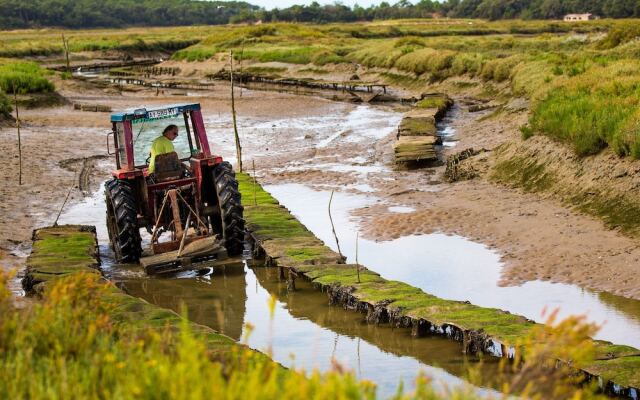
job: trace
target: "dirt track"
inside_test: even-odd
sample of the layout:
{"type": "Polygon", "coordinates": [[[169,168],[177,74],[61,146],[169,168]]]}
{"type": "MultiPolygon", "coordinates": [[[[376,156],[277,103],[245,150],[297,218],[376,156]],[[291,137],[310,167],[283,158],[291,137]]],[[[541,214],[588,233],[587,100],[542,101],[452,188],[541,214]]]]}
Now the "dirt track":
{"type": "MultiPolygon", "coordinates": [[[[600,222],[568,210],[557,202],[492,184],[483,179],[453,184],[442,183],[443,168],[414,171],[394,171],[390,168],[392,136],[363,142],[353,141],[354,132],[346,129],[323,148],[309,136],[314,133],[286,125],[280,126],[278,121],[339,119],[351,114],[356,106],[304,96],[244,91],[237,104],[246,159],[255,159],[259,174],[266,183],[302,182],[357,191],[357,185],[370,185],[374,195],[382,199],[380,205],[359,210],[356,214],[362,217],[365,236],[382,240],[415,233],[446,232],[468,237],[496,249],[507,263],[502,283],[509,284],[534,279],[542,279],[570,283],[640,299],[640,255],[636,241],[608,229],[600,222]],[[414,213],[402,214],[389,212],[387,205],[406,205],[416,209],[414,213]],[[327,170],[326,166],[338,164],[350,167],[327,170]]],[[[67,106],[55,109],[24,110],[23,151],[25,174],[23,187],[17,185],[17,149],[14,128],[0,128],[0,150],[7,166],[0,189],[2,224],[0,228],[0,259],[4,267],[20,266],[28,250],[21,244],[27,242],[34,227],[52,223],[70,186],[75,186],[70,201],[78,201],[108,176],[109,161],[100,159],[106,152],[106,133],[109,129],[108,113],[78,112],[67,106]]],[[[202,103],[208,123],[219,132],[230,131],[228,88],[222,84],[203,96],[175,96],[169,91],[157,96],[154,90],[119,92],[109,88],[101,90],[73,82],[57,82],[62,94],[73,101],[96,102],[120,109],[147,104],[156,104],[195,101],[202,103]]],[[[504,140],[518,138],[517,129],[525,117],[522,112],[479,123],[474,115],[466,114],[455,123],[461,141],[455,149],[492,147],[504,140]]],[[[231,140],[221,139],[220,147],[224,157],[233,159],[231,140]]]]}

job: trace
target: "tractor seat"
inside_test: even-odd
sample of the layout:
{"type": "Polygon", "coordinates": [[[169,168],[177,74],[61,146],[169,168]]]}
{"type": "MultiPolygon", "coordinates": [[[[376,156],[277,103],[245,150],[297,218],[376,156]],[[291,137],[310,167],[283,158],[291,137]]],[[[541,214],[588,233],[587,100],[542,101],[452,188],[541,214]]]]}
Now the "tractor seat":
{"type": "Polygon", "coordinates": [[[156,181],[162,182],[179,179],[183,176],[184,167],[176,152],[171,152],[165,154],[157,155],[155,158],[155,170],[154,172],[156,181]]]}

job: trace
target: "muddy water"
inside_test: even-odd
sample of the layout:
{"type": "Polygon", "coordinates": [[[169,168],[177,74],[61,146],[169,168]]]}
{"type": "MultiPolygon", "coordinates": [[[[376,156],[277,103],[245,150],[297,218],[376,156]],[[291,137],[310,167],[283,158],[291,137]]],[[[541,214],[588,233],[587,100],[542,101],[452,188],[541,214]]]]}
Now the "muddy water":
{"type": "MultiPolygon", "coordinates": [[[[96,225],[101,259],[105,275],[131,294],[143,298],[151,303],[180,312],[185,304],[190,320],[210,327],[237,340],[245,340],[250,347],[263,351],[271,349],[273,359],[284,365],[309,370],[316,368],[324,371],[331,370],[333,358],[362,378],[377,383],[381,395],[388,397],[394,393],[400,381],[404,381],[407,388],[411,388],[414,380],[421,372],[431,376],[440,387],[454,387],[468,384],[459,376],[464,376],[469,366],[478,360],[464,355],[458,343],[440,337],[412,338],[409,330],[373,326],[366,323],[363,315],[329,305],[326,295],[311,287],[308,283],[299,282],[297,292],[289,293],[277,277],[277,270],[263,267],[251,260],[217,269],[205,275],[188,272],[160,278],[147,276],[138,265],[116,265],[108,244],[108,235],[104,226],[105,208],[102,188],[84,202],[70,208],[60,217],[60,224],[76,223],[96,225]],[[273,294],[277,299],[275,315],[270,317],[268,301],[273,294]]],[[[483,373],[488,377],[495,376],[498,366],[493,360],[483,363],[483,373]]],[[[494,393],[492,389],[475,388],[481,395],[494,393]]]]}
{"type": "MultiPolygon", "coordinates": [[[[544,322],[543,311],[559,308],[561,316],[586,314],[589,320],[603,325],[596,338],[640,347],[640,302],[605,293],[599,293],[582,289],[576,286],[538,281],[532,281],[519,286],[504,287],[498,286],[502,265],[498,254],[484,246],[462,237],[439,234],[405,236],[395,240],[381,242],[359,239],[359,262],[389,279],[403,281],[433,294],[447,299],[466,300],[481,306],[498,308],[522,315],[537,321],[544,322]]],[[[337,249],[326,209],[330,195],[329,191],[316,190],[301,184],[268,185],[266,188],[316,235],[332,248],[337,249]]],[[[371,195],[360,195],[336,192],[332,204],[332,213],[341,249],[352,263],[355,259],[355,242],[359,222],[350,214],[353,210],[373,205],[382,201],[371,195]]]]}

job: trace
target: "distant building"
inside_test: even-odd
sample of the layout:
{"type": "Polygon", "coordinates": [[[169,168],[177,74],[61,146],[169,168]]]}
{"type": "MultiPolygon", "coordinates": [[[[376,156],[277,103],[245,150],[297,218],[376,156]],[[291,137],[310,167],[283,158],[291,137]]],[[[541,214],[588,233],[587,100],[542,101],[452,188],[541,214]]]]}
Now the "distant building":
{"type": "Polygon", "coordinates": [[[584,14],[568,14],[564,16],[564,21],[570,22],[579,21],[584,21],[595,20],[599,19],[599,17],[590,13],[586,13],[584,14]]]}

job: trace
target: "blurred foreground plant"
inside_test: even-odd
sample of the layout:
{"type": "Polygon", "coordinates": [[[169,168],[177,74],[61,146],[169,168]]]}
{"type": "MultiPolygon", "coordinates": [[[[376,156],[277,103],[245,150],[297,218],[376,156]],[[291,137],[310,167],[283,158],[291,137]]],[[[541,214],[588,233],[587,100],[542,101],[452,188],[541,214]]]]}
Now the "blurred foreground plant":
{"type": "MultiPolygon", "coordinates": [[[[118,322],[118,297],[114,288],[96,275],[79,274],[63,279],[48,287],[43,300],[25,309],[15,309],[7,286],[8,276],[0,273],[0,375],[0,398],[56,399],[61,398],[212,399],[376,399],[376,386],[368,381],[358,381],[354,375],[338,365],[327,373],[286,370],[266,357],[240,345],[233,345],[229,352],[228,342],[212,339],[210,333],[194,330],[186,318],[177,323],[169,318],[163,327],[155,328],[148,324],[136,325],[118,322]]],[[[503,386],[504,398],[514,393],[537,399],[565,398],[582,399],[595,398],[590,387],[579,387],[580,379],[570,366],[593,358],[593,346],[589,338],[596,328],[580,318],[571,318],[555,325],[556,314],[551,315],[548,326],[541,326],[516,348],[527,347],[527,352],[513,362],[504,362],[505,371],[509,370],[508,383],[503,386]]],[[[412,392],[406,392],[401,385],[394,399],[474,399],[480,397],[472,387],[438,390],[427,376],[420,375],[412,392]]]]}

